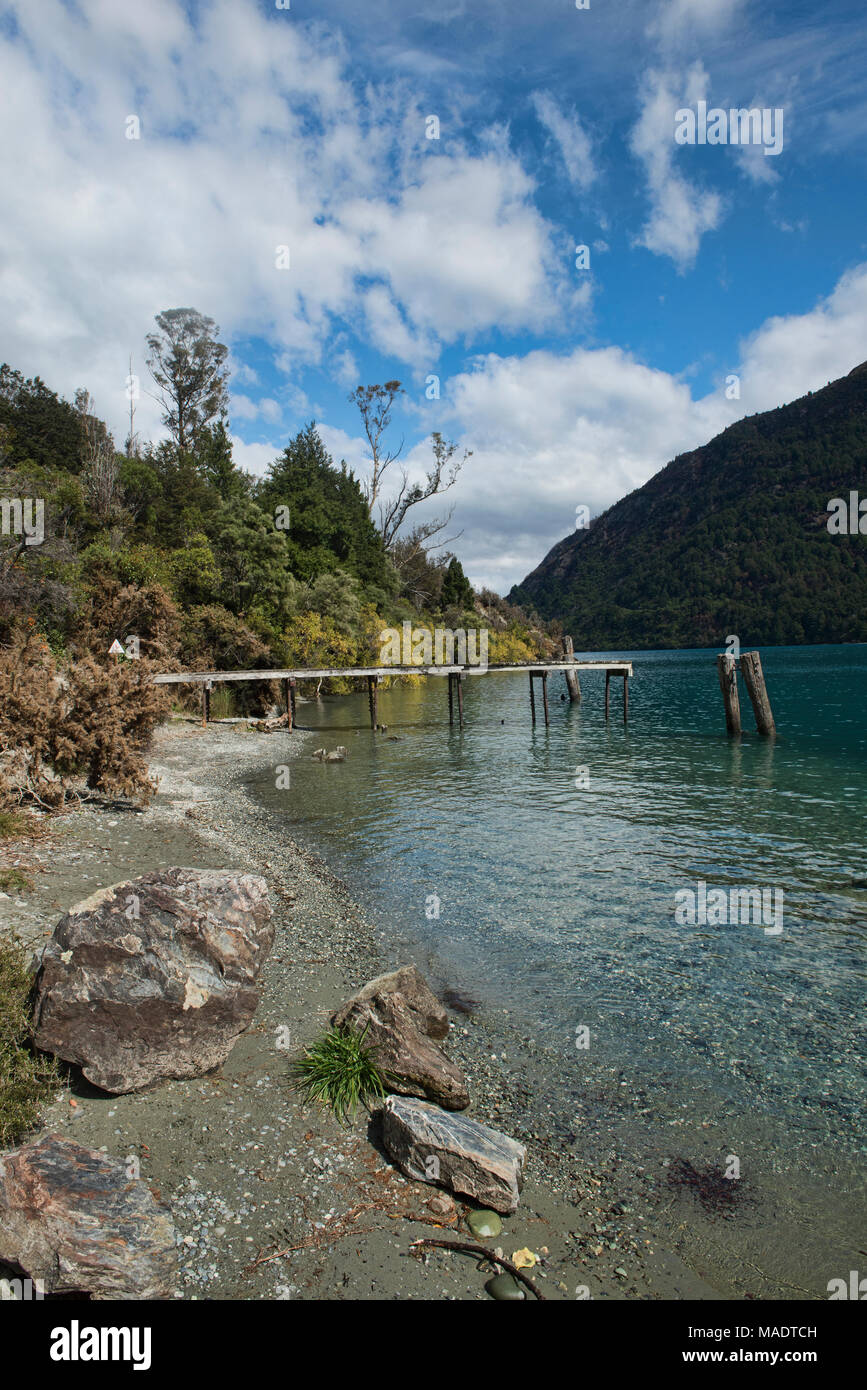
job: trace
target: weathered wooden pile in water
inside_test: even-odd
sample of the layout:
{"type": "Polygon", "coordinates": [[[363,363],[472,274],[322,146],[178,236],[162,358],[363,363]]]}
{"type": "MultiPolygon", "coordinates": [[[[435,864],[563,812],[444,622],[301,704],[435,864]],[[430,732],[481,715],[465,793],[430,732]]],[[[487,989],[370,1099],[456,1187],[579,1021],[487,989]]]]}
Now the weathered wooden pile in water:
{"type": "Polygon", "coordinates": [[[765,683],[760,656],[757,651],[743,652],[739,660],[731,653],[720,654],[717,658],[718,675],[724,703],[727,731],[730,736],[739,736],[742,731],[737,676],[738,669],[743,677],[753,709],[758,732],[772,737],[777,731],[765,683]]]}

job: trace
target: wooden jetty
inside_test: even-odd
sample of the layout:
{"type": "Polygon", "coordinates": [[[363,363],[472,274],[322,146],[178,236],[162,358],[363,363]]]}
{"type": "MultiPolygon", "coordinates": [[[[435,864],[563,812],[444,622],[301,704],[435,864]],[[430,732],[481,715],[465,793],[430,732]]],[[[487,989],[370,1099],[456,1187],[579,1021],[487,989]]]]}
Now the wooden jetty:
{"type": "Polygon", "coordinates": [[[464,727],[463,704],[463,683],[467,677],[504,673],[525,673],[529,676],[531,720],[536,724],[536,693],[534,681],[540,680],[545,726],[549,725],[548,678],[558,672],[564,675],[570,702],[582,699],[578,676],[580,671],[601,671],[605,673],[605,718],[609,718],[609,688],[612,677],[623,678],[623,719],[628,720],[628,682],[633,673],[632,663],[627,661],[575,660],[571,639],[565,638],[563,661],[517,665],[491,664],[482,667],[466,665],[334,667],[227,671],[190,671],[157,674],[153,678],[155,684],[182,684],[201,685],[202,724],[207,724],[210,717],[210,695],[214,685],[228,682],[257,681],[280,681],[283,686],[288,728],[295,726],[296,685],[298,681],[331,678],[367,679],[370,721],[372,729],[378,728],[378,686],[382,679],[395,676],[445,677],[448,681],[449,721],[453,725],[457,706],[459,726],[464,727]]]}

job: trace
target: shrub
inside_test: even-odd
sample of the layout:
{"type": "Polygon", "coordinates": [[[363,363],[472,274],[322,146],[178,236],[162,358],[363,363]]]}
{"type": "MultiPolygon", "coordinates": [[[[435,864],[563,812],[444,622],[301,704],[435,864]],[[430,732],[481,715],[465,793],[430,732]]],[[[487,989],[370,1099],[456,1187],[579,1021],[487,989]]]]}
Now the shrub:
{"type": "Polygon", "coordinates": [[[52,1058],[33,1052],[27,1044],[30,1033],[30,999],[32,980],[26,969],[24,950],[18,942],[0,943],[0,1149],[12,1146],[37,1124],[41,1108],[49,1099],[60,1080],[57,1064],[52,1058]]]}
{"type": "Polygon", "coordinates": [[[86,655],[61,678],[46,643],[30,632],[0,651],[0,809],[9,810],[30,801],[46,808],[59,808],[83,778],[88,791],[124,795],[146,801],[155,789],[148,777],[144,755],[154,728],[167,712],[168,701],[163,689],[150,682],[151,664],[146,660],[103,664],[86,655]]]}

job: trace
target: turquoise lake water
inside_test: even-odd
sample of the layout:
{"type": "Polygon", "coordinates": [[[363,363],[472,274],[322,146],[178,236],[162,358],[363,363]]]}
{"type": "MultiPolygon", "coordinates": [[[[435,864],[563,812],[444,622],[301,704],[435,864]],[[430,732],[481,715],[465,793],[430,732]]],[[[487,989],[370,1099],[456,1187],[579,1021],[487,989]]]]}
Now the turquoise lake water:
{"type": "Polygon", "coordinates": [[[759,1145],[770,1168],[820,1151],[840,1169],[864,1151],[864,972],[867,931],[867,646],[764,649],[761,656],[780,736],[772,741],[758,737],[743,687],[744,737],[727,739],[713,651],[617,653],[634,661],[628,726],[622,720],[619,681],[612,681],[611,718],[604,722],[603,674],[582,675],[583,701],[570,707],[561,675],[550,679],[551,725],[531,727],[527,676],[495,673],[465,681],[466,729],[449,728],[445,679],[380,694],[380,716],[389,733],[374,735],[367,726],[367,696],[328,698],[299,706],[299,724],[322,730],[317,744],[350,748],[345,764],[293,763],[290,797],[262,777],[254,789],[294,836],[316,848],[392,935],[396,952],[436,962],[439,973],[488,1007],[510,1009],[510,1019],[564,1059],[563,1114],[567,1118],[574,1095],[605,1074],[634,1099],[634,1123],[715,1124],[734,1143],[759,1145]],[[772,936],[756,922],[677,924],[676,893],[712,887],[769,889],[783,892],[782,933],[772,936]],[[589,1029],[589,1048],[576,1049],[577,1029],[589,1029]]]}

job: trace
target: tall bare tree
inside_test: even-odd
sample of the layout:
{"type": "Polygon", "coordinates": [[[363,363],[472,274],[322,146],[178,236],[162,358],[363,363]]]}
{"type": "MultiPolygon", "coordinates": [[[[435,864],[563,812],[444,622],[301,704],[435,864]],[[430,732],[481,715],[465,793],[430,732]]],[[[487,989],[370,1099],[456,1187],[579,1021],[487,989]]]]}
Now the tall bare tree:
{"type": "Polygon", "coordinates": [[[112,437],[101,420],[95,416],[93,399],[84,387],[75,391],[74,404],[81,418],[83,441],[83,459],[84,465],[82,479],[87,500],[97,517],[102,521],[108,520],[118,499],[119,485],[119,467],[112,437]]]}
{"type": "Polygon", "coordinates": [[[390,423],[393,404],[399,395],[406,394],[399,380],[391,380],[382,385],[359,386],[347,399],[359,409],[372,457],[372,470],[370,479],[363,484],[364,494],[372,517],[380,495],[383,477],[388,468],[399,456],[403,447],[403,438],[399,447],[393,453],[383,448],[383,437],[390,423]]]}
{"type": "Polygon", "coordinates": [[[155,317],[160,333],[147,335],[147,343],[151,354],[147,359],[147,364],[160,393],[158,398],[163,408],[163,420],[181,451],[194,447],[200,431],[227,408],[228,400],[226,359],[229,351],[218,339],[219,330],[214,321],[190,307],[163,311],[155,317]]]}
{"type": "MultiPolygon", "coordinates": [[[[456,459],[457,445],[436,432],[431,435],[434,458],[423,483],[410,483],[407,469],[400,469],[400,483],[396,494],[389,500],[382,500],[384,475],[402,452],[404,440],[394,452],[384,447],[384,436],[391,422],[392,408],[397,397],[404,392],[400,381],[392,380],[383,385],[359,386],[348,398],[359,409],[372,457],[372,473],[364,488],[370,515],[378,505],[380,528],[386,548],[392,550],[400,530],[411,508],[452,487],[460,470],[473,451],[465,450],[462,459],[456,459]]],[[[413,530],[413,541],[416,548],[448,526],[453,508],[446,516],[417,525],[413,530]]]]}

